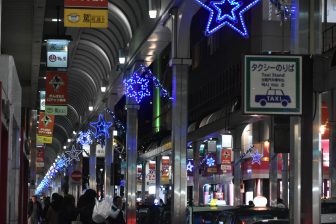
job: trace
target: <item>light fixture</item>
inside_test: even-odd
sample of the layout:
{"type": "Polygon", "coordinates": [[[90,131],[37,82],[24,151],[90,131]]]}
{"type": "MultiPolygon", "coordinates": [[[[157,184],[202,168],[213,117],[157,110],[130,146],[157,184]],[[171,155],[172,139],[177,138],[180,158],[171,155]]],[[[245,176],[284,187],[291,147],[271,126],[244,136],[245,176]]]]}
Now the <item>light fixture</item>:
{"type": "Polygon", "coordinates": [[[118,136],[118,131],[117,130],[113,130],[113,136],[118,136]]]}
{"type": "Polygon", "coordinates": [[[69,143],[72,141],[70,138],[66,141],[69,143]]]}
{"type": "Polygon", "coordinates": [[[64,146],[63,145],[63,149],[66,149],[68,147],[64,146]]]}
{"type": "Polygon", "coordinates": [[[53,18],[50,20],[53,22],[61,22],[62,20],[61,19],[53,18]]]}
{"type": "Polygon", "coordinates": [[[88,107],[89,111],[93,111],[94,107],[92,101],[91,102],[90,100],[89,105],[88,107]]]}
{"type": "Polygon", "coordinates": [[[157,16],[157,3],[156,5],[157,0],[149,0],[149,6],[148,13],[149,11],[149,16],[151,19],[155,19],[157,16]]]}
{"type": "Polygon", "coordinates": [[[119,49],[119,63],[121,64],[125,64],[126,60],[125,51],[123,49],[119,49]]]}
{"type": "Polygon", "coordinates": [[[76,135],[77,134],[76,131],[73,131],[73,134],[76,135]]]}
{"type": "Polygon", "coordinates": [[[108,85],[108,82],[104,79],[103,78],[101,85],[101,92],[104,93],[105,93],[108,85]]]}

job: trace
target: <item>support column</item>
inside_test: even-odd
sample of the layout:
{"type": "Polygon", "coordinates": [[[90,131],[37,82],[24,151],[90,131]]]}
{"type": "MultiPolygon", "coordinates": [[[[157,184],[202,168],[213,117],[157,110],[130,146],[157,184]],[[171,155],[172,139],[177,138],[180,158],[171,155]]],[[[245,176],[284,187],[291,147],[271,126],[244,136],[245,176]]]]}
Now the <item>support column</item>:
{"type": "Polygon", "coordinates": [[[156,195],[156,199],[159,199],[160,198],[159,194],[160,192],[160,188],[161,184],[160,186],[161,169],[162,169],[161,166],[161,161],[162,157],[160,154],[158,157],[157,155],[155,162],[156,160],[156,170],[155,174],[156,182],[155,181],[156,185],[156,189],[155,187],[156,195]]]}
{"type": "Polygon", "coordinates": [[[282,156],[282,196],[283,202],[287,208],[289,204],[288,203],[288,153],[283,153],[282,156]]]}
{"type": "Polygon", "coordinates": [[[127,126],[126,141],[127,163],[126,189],[127,201],[126,203],[127,205],[126,217],[127,216],[126,222],[129,224],[136,224],[136,202],[137,180],[136,181],[137,173],[137,145],[138,123],[138,115],[139,105],[133,104],[126,104],[127,116],[127,126]]]}
{"type": "Polygon", "coordinates": [[[142,163],[142,181],[141,190],[142,188],[141,197],[143,202],[145,201],[145,197],[146,185],[146,161],[145,161],[143,162],[142,163]]]}
{"type": "Polygon", "coordinates": [[[194,142],[196,143],[193,143],[194,164],[193,173],[193,205],[195,206],[199,206],[200,204],[200,196],[199,198],[200,193],[199,176],[199,155],[200,143],[198,142],[194,142]]]}
{"type": "Polygon", "coordinates": [[[270,206],[276,206],[277,204],[278,193],[277,189],[278,185],[278,177],[277,179],[278,173],[278,162],[277,155],[274,151],[274,118],[272,115],[269,120],[269,143],[270,141],[269,149],[270,153],[269,158],[270,158],[269,165],[269,202],[270,206]]]}
{"type": "Polygon", "coordinates": [[[234,205],[237,206],[242,204],[240,188],[240,184],[242,179],[241,170],[241,163],[240,159],[241,149],[241,138],[243,129],[239,129],[241,128],[237,129],[233,132],[233,143],[234,163],[234,175],[233,173],[234,178],[233,182],[234,186],[234,205]]]}
{"type": "Polygon", "coordinates": [[[30,147],[30,171],[30,183],[34,185],[30,187],[34,189],[37,187],[36,178],[36,143],[37,125],[38,118],[37,111],[35,110],[31,110],[31,117],[30,121],[32,125],[30,127],[30,140],[31,138],[30,147]]]}
{"type": "Polygon", "coordinates": [[[188,78],[189,67],[191,64],[191,59],[185,58],[177,58],[180,56],[177,54],[178,42],[177,40],[178,36],[178,24],[179,20],[178,11],[176,8],[171,10],[172,20],[172,59],[169,61],[172,68],[172,94],[173,98],[172,103],[172,156],[173,165],[172,163],[173,175],[173,187],[171,215],[171,223],[185,223],[185,211],[187,204],[187,177],[186,164],[187,132],[188,118],[187,120],[188,78]]]}
{"type": "Polygon", "coordinates": [[[89,166],[89,173],[90,177],[89,180],[89,184],[90,188],[96,191],[97,190],[96,173],[96,143],[94,143],[90,145],[90,149],[89,166]]]}
{"type": "Polygon", "coordinates": [[[109,196],[113,197],[114,195],[114,190],[112,184],[111,174],[113,159],[113,137],[114,139],[113,132],[113,128],[111,128],[110,134],[110,138],[108,139],[106,139],[105,154],[105,165],[104,169],[105,173],[104,182],[104,186],[105,196],[109,196]]]}
{"type": "Polygon", "coordinates": [[[329,163],[330,189],[330,197],[335,198],[336,196],[336,145],[336,102],[335,104],[336,96],[336,92],[333,88],[330,92],[330,96],[329,113],[329,126],[330,130],[329,141],[329,163]]]}

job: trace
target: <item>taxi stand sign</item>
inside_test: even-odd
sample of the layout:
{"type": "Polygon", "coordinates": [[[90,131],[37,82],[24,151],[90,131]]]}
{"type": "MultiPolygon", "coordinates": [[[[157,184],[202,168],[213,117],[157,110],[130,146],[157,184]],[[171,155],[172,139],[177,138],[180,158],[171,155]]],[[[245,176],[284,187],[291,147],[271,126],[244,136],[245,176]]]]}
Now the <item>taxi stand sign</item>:
{"type": "Polygon", "coordinates": [[[249,55],[246,55],[244,59],[244,113],[249,114],[271,114],[294,115],[300,115],[302,112],[302,57],[300,56],[249,55]]]}

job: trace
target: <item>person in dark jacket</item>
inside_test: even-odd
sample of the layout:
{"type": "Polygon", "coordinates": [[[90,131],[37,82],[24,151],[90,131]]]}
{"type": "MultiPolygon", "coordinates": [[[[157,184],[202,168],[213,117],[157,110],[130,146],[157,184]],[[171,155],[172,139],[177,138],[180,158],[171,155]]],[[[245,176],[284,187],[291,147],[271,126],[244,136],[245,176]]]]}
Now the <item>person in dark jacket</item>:
{"type": "Polygon", "coordinates": [[[64,197],[62,209],[61,210],[58,217],[58,222],[61,224],[71,224],[71,222],[76,220],[77,216],[77,212],[75,206],[75,198],[71,195],[65,195],[64,197]]]}
{"type": "Polygon", "coordinates": [[[37,196],[35,195],[31,197],[31,201],[29,201],[28,206],[28,223],[31,224],[37,224],[41,221],[42,215],[42,208],[41,203],[37,201],[37,196]]]}
{"type": "Polygon", "coordinates": [[[58,218],[63,205],[63,197],[60,195],[56,193],[53,193],[52,196],[52,200],[51,204],[48,209],[48,211],[46,215],[45,220],[47,224],[59,224],[59,222],[58,218]]]}
{"type": "Polygon", "coordinates": [[[106,223],[111,224],[125,224],[125,221],[123,216],[122,205],[123,207],[122,198],[119,196],[115,196],[113,200],[113,204],[111,209],[111,213],[108,218],[107,217],[106,223]]]}
{"type": "Polygon", "coordinates": [[[48,210],[50,206],[50,197],[45,197],[43,201],[44,207],[42,213],[42,217],[44,221],[45,224],[45,218],[47,214],[48,210]]]}
{"type": "Polygon", "coordinates": [[[81,220],[83,224],[95,224],[95,223],[92,219],[92,215],[95,204],[95,199],[97,196],[97,192],[91,189],[87,189],[83,195],[81,195],[78,201],[77,208],[78,211],[80,216],[80,222],[81,220]]]}

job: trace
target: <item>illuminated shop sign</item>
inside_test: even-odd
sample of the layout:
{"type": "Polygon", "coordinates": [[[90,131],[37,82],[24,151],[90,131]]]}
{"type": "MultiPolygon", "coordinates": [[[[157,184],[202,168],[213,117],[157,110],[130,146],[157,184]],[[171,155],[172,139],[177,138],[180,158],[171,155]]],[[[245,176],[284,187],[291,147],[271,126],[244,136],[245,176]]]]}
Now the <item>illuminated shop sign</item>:
{"type": "Polygon", "coordinates": [[[67,68],[68,66],[68,48],[69,40],[59,39],[48,39],[47,42],[47,67],[50,68],[67,68]]]}

